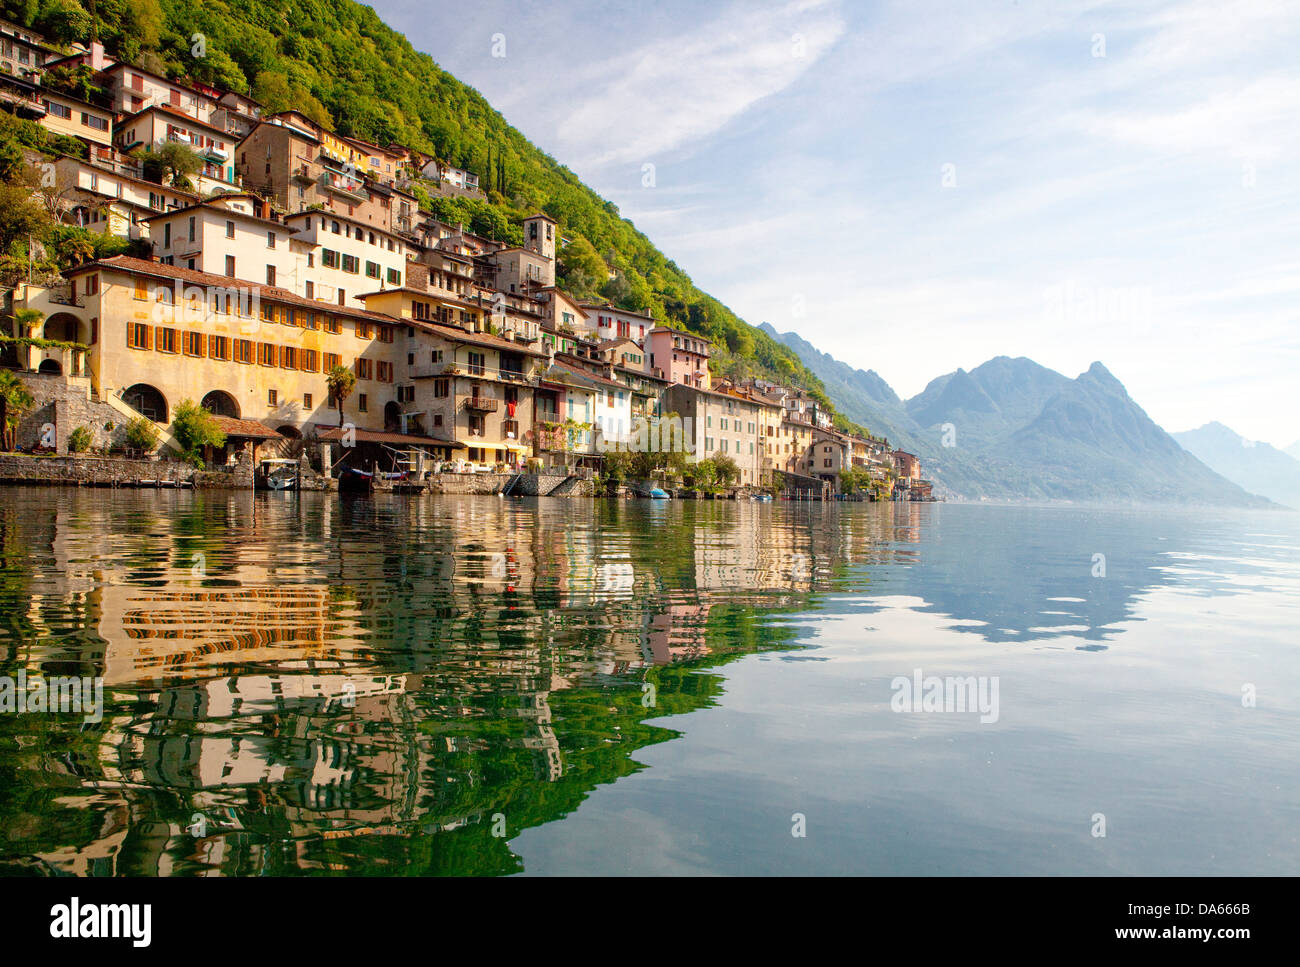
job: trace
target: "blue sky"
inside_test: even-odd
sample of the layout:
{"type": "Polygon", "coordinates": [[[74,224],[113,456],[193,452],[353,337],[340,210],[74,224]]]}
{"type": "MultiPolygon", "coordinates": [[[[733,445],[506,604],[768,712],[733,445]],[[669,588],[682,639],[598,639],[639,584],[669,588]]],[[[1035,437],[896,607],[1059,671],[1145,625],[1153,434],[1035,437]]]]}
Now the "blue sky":
{"type": "Polygon", "coordinates": [[[1159,424],[1174,432],[1217,419],[1248,437],[1284,446],[1300,438],[1295,397],[1300,351],[1300,17],[1294,4],[1264,0],[1162,3],[1031,2],[847,3],[832,1],[621,4],[481,0],[453,9],[410,0],[379,0],[376,11],[446,69],[484,94],[516,127],[609,199],[700,285],[749,321],[793,330],[852,365],[876,370],[905,398],[935,376],[1000,355],[1026,356],[1073,377],[1100,359],[1159,424]],[[493,35],[505,37],[505,57],[492,57],[493,35]],[[654,187],[643,185],[646,164],[654,165],[654,187]]]}

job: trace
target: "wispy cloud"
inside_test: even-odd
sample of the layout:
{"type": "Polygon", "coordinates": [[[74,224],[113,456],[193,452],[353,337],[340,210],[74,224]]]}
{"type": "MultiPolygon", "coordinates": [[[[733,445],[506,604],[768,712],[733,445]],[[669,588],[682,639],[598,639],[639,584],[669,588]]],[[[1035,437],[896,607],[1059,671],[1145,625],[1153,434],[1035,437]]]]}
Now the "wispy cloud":
{"type": "Polygon", "coordinates": [[[679,151],[716,132],[758,102],[789,87],[824,55],[844,33],[846,24],[838,11],[838,4],[824,0],[805,0],[773,7],[736,6],[705,21],[683,24],[682,32],[611,52],[572,74],[567,114],[556,130],[559,146],[592,166],[623,162],[645,162],[667,152],[679,151]]]}

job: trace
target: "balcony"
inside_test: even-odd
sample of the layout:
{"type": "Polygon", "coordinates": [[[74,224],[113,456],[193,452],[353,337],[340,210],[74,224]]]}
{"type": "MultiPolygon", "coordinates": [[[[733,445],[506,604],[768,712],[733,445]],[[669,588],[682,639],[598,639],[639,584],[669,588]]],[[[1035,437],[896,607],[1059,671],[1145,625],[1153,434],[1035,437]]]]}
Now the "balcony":
{"type": "Polygon", "coordinates": [[[319,183],[325,189],[358,203],[364,203],[367,199],[364,189],[363,183],[354,179],[349,179],[337,172],[327,170],[320,176],[319,183]]]}
{"type": "Polygon", "coordinates": [[[417,363],[409,368],[408,375],[413,379],[459,376],[479,379],[494,380],[535,386],[536,376],[521,371],[509,369],[499,370],[484,366],[472,366],[458,362],[441,362],[439,363],[417,363]]]}
{"type": "Polygon", "coordinates": [[[85,306],[84,299],[73,296],[70,287],[66,286],[51,287],[46,294],[47,299],[50,303],[81,308],[85,306]]]}
{"type": "Polygon", "coordinates": [[[315,181],[315,177],[311,172],[308,164],[303,163],[294,167],[291,173],[291,178],[296,181],[309,184],[315,181]]]}
{"type": "Polygon", "coordinates": [[[470,397],[465,400],[465,406],[469,409],[480,412],[497,412],[500,401],[494,398],[480,397],[470,397]]]}

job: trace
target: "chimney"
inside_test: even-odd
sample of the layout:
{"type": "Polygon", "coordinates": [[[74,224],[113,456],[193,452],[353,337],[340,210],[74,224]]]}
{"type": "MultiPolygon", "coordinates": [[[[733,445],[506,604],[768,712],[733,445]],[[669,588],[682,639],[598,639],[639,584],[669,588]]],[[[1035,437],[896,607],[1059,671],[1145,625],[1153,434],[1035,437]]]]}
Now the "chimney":
{"type": "Polygon", "coordinates": [[[103,45],[97,38],[90,43],[89,66],[96,71],[104,70],[108,65],[103,45]]]}

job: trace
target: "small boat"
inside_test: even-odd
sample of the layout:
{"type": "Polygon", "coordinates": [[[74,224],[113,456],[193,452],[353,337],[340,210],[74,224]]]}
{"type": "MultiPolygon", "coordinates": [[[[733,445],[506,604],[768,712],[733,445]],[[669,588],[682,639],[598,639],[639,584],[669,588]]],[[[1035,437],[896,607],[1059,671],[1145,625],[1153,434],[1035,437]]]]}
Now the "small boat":
{"type": "Polygon", "coordinates": [[[753,495],[753,500],[759,502],[771,502],[773,498],[772,494],[761,493],[759,494],[753,495]]]}
{"type": "Polygon", "coordinates": [[[650,489],[648,496],[651,499],[670,499],[670,495],[663,489],[657,487],[650,489]]]}
{"type": "Polygon", "coordinates": [[[299,482],[299,470],[297,461],[291,459],[269,458],[261,461],[261,471],[262,483],[265,489],[278,491],[297,490],[299,482]]]}
{"type": "Polygon", "coordinates": [[[339,493],[370,495],[373,489],[374,474],[350,468],[343,468],[340,472],[338,479],[339,493]]]}

